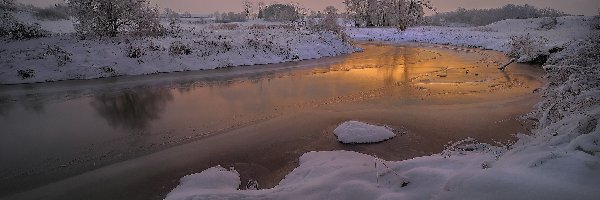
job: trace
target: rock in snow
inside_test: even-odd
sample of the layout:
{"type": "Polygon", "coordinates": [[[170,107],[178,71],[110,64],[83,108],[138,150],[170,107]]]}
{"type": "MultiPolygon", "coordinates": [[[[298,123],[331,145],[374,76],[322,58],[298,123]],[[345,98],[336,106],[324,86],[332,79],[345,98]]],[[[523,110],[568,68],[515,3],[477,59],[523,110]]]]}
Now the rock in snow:
{"type": "Polygon", "coordinates": [[[351,143],[372,143],[381,142],[392,138],[396,136],[391,128],[383,126],[377,126],[357,121],[349,121],[343,123],[337,127],[334,131],[334,133],[339,141],[346,144],[351,143]]]}

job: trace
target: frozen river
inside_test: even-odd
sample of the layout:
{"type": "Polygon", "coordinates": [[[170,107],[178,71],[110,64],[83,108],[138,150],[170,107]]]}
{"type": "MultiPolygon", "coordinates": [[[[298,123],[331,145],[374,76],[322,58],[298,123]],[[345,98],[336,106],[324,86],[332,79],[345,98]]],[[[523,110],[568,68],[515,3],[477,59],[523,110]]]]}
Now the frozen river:
{"type": "Polygon", "coordinates": [[[542,70],[535,66],[512,64],[505,73],[496,68],[509,59],[498,52],[433,45],[407,44],[362,43],[363,53],[290,63],[230,68],[204,71],[37,84],[0,86],[0,199],[161,199],[177,184],[180,177],[217,165],[234,167],[241,173],[243,184],[249,179],[257,179],[261,188],[272,187],[297,165],[298,157],[307,151],[330,150],[351,150],[378,156],[388,160],[401,160],[440,152],[448,142],[470,137],[486,142],[504,142],[514,139],[514,133],[528,133],[530,122],[519,117],[530,111],[539,99],[534,90],[542,86],[542,70]],[[357,120],[393,127],[399,136],[383,143],[370,145],[344,145],[337,142],[332,132],[335,126],[347,120],[357,120]]]}

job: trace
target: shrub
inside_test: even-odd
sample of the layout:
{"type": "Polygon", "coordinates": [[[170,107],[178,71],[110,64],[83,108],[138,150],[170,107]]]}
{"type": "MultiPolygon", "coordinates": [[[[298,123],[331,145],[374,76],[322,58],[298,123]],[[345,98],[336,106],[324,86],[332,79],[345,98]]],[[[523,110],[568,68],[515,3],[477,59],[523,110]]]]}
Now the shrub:
{"type": "Polygon", "coordinates": [[[589,36],[588,37],[587,45],[583,48],[579,54],[582,58],[582,63],[585,63],[586,65],[595,64],[600,64],[600,12],[599,15],[594,17],[591,22],[591,29],[592,29],[589,36]]]}
{"type": "Polygon", "coordinates": [[[554,29],[558,25],[558,21],[556,17],[552,17],[550,18],[546,18],[542,19],[542,20],[539,27],[538,26],[538,30],[550,30],[554,29]]]}
{"type": "Polygon", "coordinates": [[[54,47],[48,46],[46,49],[46,55],[52,55],[56,57],[58,67],[59,67],[63,66],[72,61],[72,57],[71,59],[72,54],[64,50],[57,46],[52,46],[54,47]]]}
{"type": "Polygon", "coordinates": [[[73,12],[73,14],[76,19],[75,29],[79,35],[84,37],[93,36],[103,36],[114,37],[126,33],[141,36],[154,36],[164,34],[164,29],[159,22],[159,14],[158,9],[154,7],[150,7],[148,2],[144,0],[78,0],[76,1],[69,1],[68,3],[73,12]]]}
{"type": "Polygon", "coordinates": [[[25,79],[31,78],[35,76],[35,71],[31,69],[26,69],[22,70],[17,70],[18,76],[22,79],[24,80],[25,79]]]}
{"type": "Polygon", "coordinates": [[[126,56],[130,58],[141,58],[145,53],[144,49],[139,47],[134,47],[133,45],[129,45],[126,50],[126,56]]]}
{"type": "Polygon", "coordinates": [[[36,38],[48,36],[50,33],[40,28],[38,24],[31,25],[20,22],[13,16],[11,12],[16,9],[13,0],[0,0],[0,37],[13,39],[20,40],[36,38]]]}
{"type": "Polygon", "coordinates": [[[50,33],[40,28],[39,24],[33,24],[31,25],[22,23],[16,20],[12,14],[8,12],[0,13],[0,37],[4,37],[17,40],[23,40],[44,37],[50,36],[50,33]]]}
{"type": "Polygon", "coordinates": [[[187,45],[179,41],[174,41],[176,42],[172,42],[170,47],[169,48],[169,53],[172,55],[188,55],[192,53],[193,52],[191,48],[187,45]]]}
{"type": "Polygon", "coordinates": [[[547,60],[548,56],[543,50],[547,39],[540,37],[536,38],[529,34],[524,35],[512,36],[509,43],[510,47],[508,55],[512,57],[517,58],[519,62],[523,62],[543,64],[547,60]]]}

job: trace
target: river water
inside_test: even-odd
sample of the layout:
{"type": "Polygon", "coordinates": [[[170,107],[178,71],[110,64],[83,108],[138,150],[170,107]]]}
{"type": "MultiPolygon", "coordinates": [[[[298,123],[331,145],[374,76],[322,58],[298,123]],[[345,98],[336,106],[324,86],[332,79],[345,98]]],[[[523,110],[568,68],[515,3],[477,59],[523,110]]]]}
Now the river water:
{"type": "Polygon", "coordinates": [[[230,68],[202,71],[39,84],[0,86],[0,199],[161,199],[176,185],[180,177],[217,165],[237,168],[244,182],[250,179],[258,180],[260,188],[272,187],[296,166],[298,157],[307,151],[350,150],[375,155],[388,160],[402,160],[440,152],[448,142],[470,137],[489,143],[511,141],[516,133],[528,133],[530,122],[519,117],[530,111],[540,97],[533,90],[542,86],[541,77],[543,73],[537,66],[514,64],[505,72],[495,69],[509,59],[497,52],[436,45],[410,44],[361,43],[362,53],[290,63],[230,68]],[[348,120],[357,120],[393,127],[399,136],[383,143],[367,145],[345,145],[338,143],[332,133],[336,125],[348,120]]]}

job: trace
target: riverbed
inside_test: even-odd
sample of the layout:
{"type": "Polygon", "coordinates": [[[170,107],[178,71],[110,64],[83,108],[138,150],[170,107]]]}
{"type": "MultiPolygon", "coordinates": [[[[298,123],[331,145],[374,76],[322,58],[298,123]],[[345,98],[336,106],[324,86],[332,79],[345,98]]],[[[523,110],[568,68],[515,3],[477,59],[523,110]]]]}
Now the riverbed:
{"type": "Polygon", "coordinates": [[[439,45],[415,44],[359,43],[365,51],[348,55],[282,64],[226,68],[214,70],[112,78],[93,80],[7,86],[0,87],[0,199],[161,199],[177,184],[180,177],[218,165],[233,167],[240,172],[244,183],[251,179],[257,180],[260,188],[271,188],[297,165],[298,157],[307,151],[340,150],[357,151],[390,160],[402,160],[441,152],[448,142],[471,137],[487,143],[509,143],[516,133],[529,133],[531,122],[520,117],[531,110],[540,97],[535,91],[544,84],[541,79],[543,72],[538,66],[512,64],[505,72],[496,69],[509,59],[499,52],[439,45]],[[356,120],[392,127],[398,136],[382,143],[367,145],[345,145],[337,142],[332,132],[336,125],[349,120],[356,120]]]}

